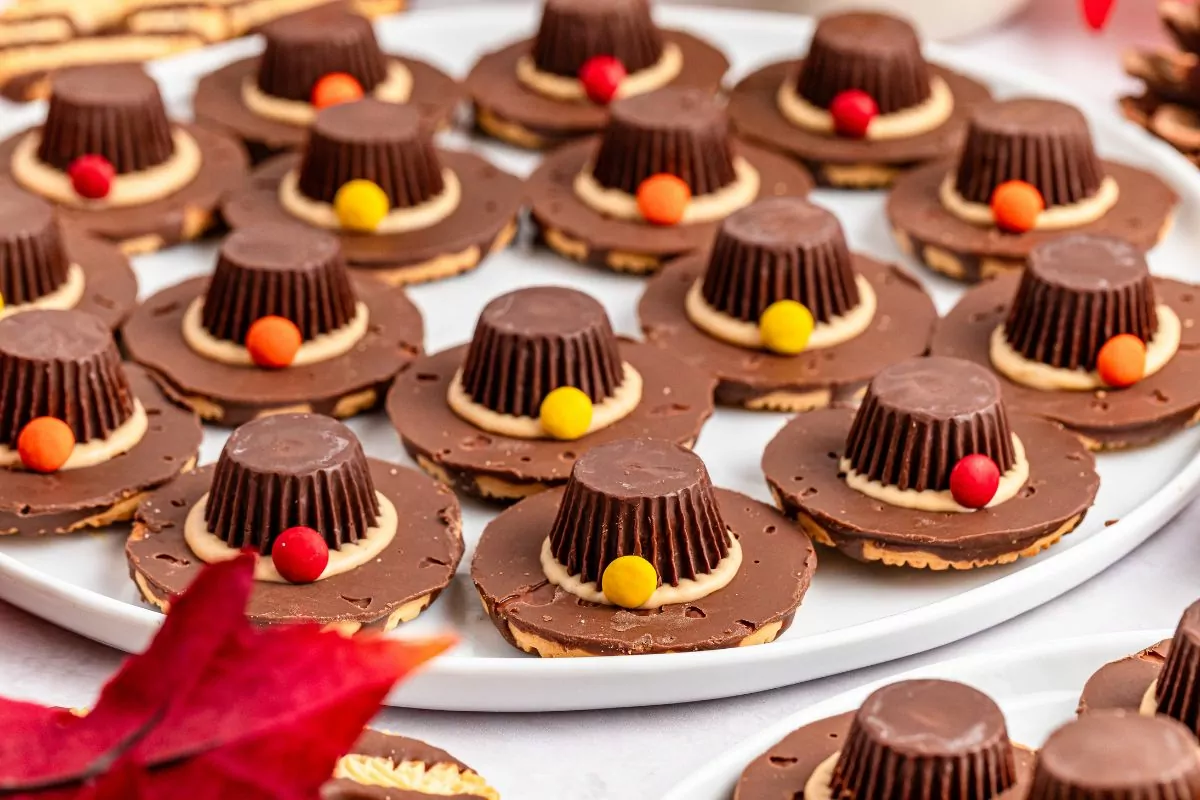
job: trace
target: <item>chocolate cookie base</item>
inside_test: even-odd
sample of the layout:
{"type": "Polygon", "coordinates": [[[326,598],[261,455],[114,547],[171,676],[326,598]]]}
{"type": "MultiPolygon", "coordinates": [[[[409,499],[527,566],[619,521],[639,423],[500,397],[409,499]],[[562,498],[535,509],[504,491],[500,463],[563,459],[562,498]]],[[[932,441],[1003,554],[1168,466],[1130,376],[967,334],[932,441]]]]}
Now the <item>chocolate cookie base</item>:
{"type": "MultiPolygon", "coordinates": [[[[430,227],[401,234],[373,235],[342,231],[332,231],[340,240],[343,253],[351,267],[370,271],[373,276],[393,285],[410,284],[449,277],[474,269],[486,255],[506,247],[515,235],[517,216],[523,201],[522,180],[497,168],[484,159],[472,153],[438,150],[442,164],[456,173],[461,183],[461,202],[452,214],[430,227]]],[[[235,228],[277,223],[303,224],[284,209],[278,199],[279,184],[283,176],[298,165],[299,154],[285,154],[266,162],[253,172],[247,184],[228,198],[222,207],[226,221],[235,228]]]]}
{"type": "MultiPolygon", "coordinates": [[[[484,133],[517,146],[532,149],[543,149],[602,130],[608,119],[608,108],[585,101],[565,102],[550,99],[528,88],[517,79],[516,66],[519,59],[531,51],[532,41],[527,39],[483,56],[465,79],[464,84],[474,104],[476,124],[484,133]]],[[[683,69],[668,87],[700,89],[716,95],[729,65],[724,55],[710,44],[690,34],[679,31],[663,31],[665,41],[677,45],[683,57],[683,69]]]]}
{"type": "MultiPolygon", "coordinates": [[[[658,226],[638,220],[625,220],[605,216],[584,203],[575,193],[572,182],[592,159],[598,140],[590,139],[564,146],[547,155],[528,181],[527,190],[531,203],[532,217],[544,242],[563,256],[577,261],[618,271],[639,274],[655,272],[672,258],[710,246],[721,220],[686,225],[658,226]]],[[[745,158],[758,171],[761,183],[757,199],[781,196],[806,196],[813,187],[812,179],[804,169],[786,157],[740,142],[735,145],[735,153],[745,158]]]]}
{"type": "MultiPolygon", "coordinates": [[[[1200,288],[1165,278],[1153,278],[1157,301],[1171,307],[1181,320],[1182,334],[1179,350],[1163,369],[1127,388],[1051,392],[1024,386],[997,373],[1008,409],[1053,420],[1076,432],[1091,450],[1106,450],[1145,445],[1166,437],[1195,423],[1200,415],[1200,328],[1195,324],[1200,318],[1200,288]]],[[[937,325],[930,352],[970,360],[992,369],[989,341],[995,329],[1004,324],[1019,282],[1019,276],[1009,274],[968,290],[950,312],[937,325]]]]}
{"type": "Polygon", "coordinates": [[[1077,710],[1079,714],[1110,709],[1138,711],[1147,690],[1160,674],[1170,649],[1172,639],[1167,639],[1130,656],[1105,665],[1090,677],[1084,687],[1077,710]]]}
{"type": "Polygon", "coordinates": [[[95,529],[131,519],[145,494],[177,478],[181,472],[194,466],[202,438],[201,426],[193,413],[172,405],[140,366],[125,364],[131,391],[142,403],[148,418],[148,429],[137,446],[109,461],[95,466],[46,474],[14,469],[0,469],[0,535],[40,536],[95,529]]]}
{"type": "MultiPolygon", "coordinates": [[[[313,622],[334,626],[348,634],[363,630],[389,631],[402,621],[398,614],[411,610],[414,603],[426,609],[451,581],[463,553],[460,508],[452,493],[417,472],[371,458],[371,473],[376,489],[395,505],[400,527],[391,543],[374,559],[354,570],[309,584],[256,583],[247,608],[248,618],[258,624],[313,622]]],[[[184,540],[184,522],[190,510],[210,490],[213,468],[210,464],[185,475],[166,488],[151,495],[138,510],[134,529],[125,547],[132,577],[146,601],[162,610],[193,581],[204,565],[184,540]]]]}
{"type": "Polygon", "coordinates": [[[1017,495],[996,507],[965,513],[920,511],[889,505],[850,488],[838,471],[854,412],[849,409],[820,409],[792,419],[768,445],[761,463],[775,500],[790,518],[795,518],[815,541],[836,548],[855,560],[937,570],[974,568],[1015,561],[1018,557],[1035,555],[1077,527],[1094,501],[1099,484],[1093,458],[1076,437],[1055,423],[1032,417],[1010,415],[1011,430],[1022,440],[1029,463],[1029,478],[1017,495]]]}
{"type": "Polygon", "coordinates": [[[352,277],[357,298],[367,306],[369,314],[368,332],[348,353],[324,361],[278,370],[232,365],[210,360],[195,352],[182,337],[182,320],[190,304],[204,293],[209,278],[195,278],[162,291],[145,301],[123,327],[123,340],[131,358],[145,366],[164,391],[177,402],[194,410],[205,420],[232,427],[272,413],[304,411],[343,419],[379,406],[393,377],[422,353],[423,325],[420,313],[401,289],[384,286],[367,277],[352,277]]]}
{"type": "Polygon", "coordinates": [[[796,127],[778,110],[777,95],[782,84],[795,78],[804,60],[793,60],[768,65],[749,75],[737,84],[730,94],[729,114],[740,135],[749,140],[792,156],[808,168],[820,186],[857,189],[888,187],[903,172],[928,161],[941,158],[960,149],[968,118],[976,105],[991,98],[990,91],[985,85],[942,67],[930,64],[930,74],[944,79],[954,97],[954,109],[943,125],[918,135],[899,139],[876,140],[856,139],[826,135],[796,127]]]}
{"type": "MultiPolygon", "coordinates": [[[[197,121],[242,140],[255,164],[282,152],[299,148],[307,138],[308,127],[292,125],[256,114],[245,105],[242,98],[242,87],[245,81],[256,76],[260,58],[254,57],[233,62],[201,78],[197,85],[193,106],[197,121]]],[[[389,61],[402,64],[409,70],[413,80],[411,96],[406,103],[417,109],[425,123],[432,129],[440,129],[453,123],[456,109],[462,98],[462,89],[455,80],[426,62],[390,55],[389,61]]]]}
{"type": "Polygon", "coordinates": [[[491,501],[508,502],[566,483],[576,458],[589,448],[619,439],[653,437],[692,447],[713,410],[713,379],[661,350],[646,344],[621,342],[621,357],[639,371],[644,382],[641,402],[629,415],[612,425],[575,441],[509,438],[482,430],[454,414],[446,400],[449,385],[462,364],[467,347],[463,346],[420,358],[397,378],[387,398],[387,410],[407,452],[433,477],[463,493],[491,501]]]}
{"type": "MultiPolygon", "coordinates": [[[[148,253],[183,242],[200,238],[215,222],[218,205],[226,194],[241,186],[247,175],[248,159],[242,147],[233,139],[198,125],[180,124],[195,140],[200,150],[202,161],[200,171],[190,183],[172,194],[149,203],[119,208],[98,208],[58,206],[59,218],[68,225],[117,243],[123,252],[129,255],[148,253]]],[[[12,151],[30,131],[26,130],[0,144],[0,174],[11,175],[12,151]]]]}
{"type": "Polygon", "coordinates": [[[487,526],[477,546],[471,568],[471,577],[496,628],[512,646],[545,657],[561,657],[681,652],[724,648],[770,642],[788,628],[809,586],[816,564],[816,553],[807,538],[777,510],[731,490],[715,490],[722,515],[743,549],[743,563],[730,584],[705,598],[652,610],[631,610],[586,602],[546,581],[539,557],[561,503],[563,489],[534,496],[501,513],[487,526]]]}
{"type": "Polygon", "coordinates": [[[887,215],[900,248],[931,269],[957,280],[973,282],[1023,268],[1030,252],[1036,246],[1069,233],[1090,234],[1124,239],[1145,250],[1153,248],[1168,231],[1178,197],[1172,189],[1155,175],[1134,167],[1109,161],[1102,162],[1106,174],[1117,181],[1120,193],[1116,203],[1100,220],[1066,230],[1036,230],[1021,234],[1004,233],[993,227],[974,225],[953,215],[943,207],[939,197],[939,189],[944,177],[956,167],[952,161],[942,160],[919,168],[898,178],[887,202],[887,215]]]}
{"type": "MultiPolygon", "coordinates": [[[[445,751],[418,740],[371,729],[367,729],[351,749],[350,754],[387,760],[397,765],[403,762],[416,762],[431,768],[437,765],[450,765],[460,772],[475,772],[445,751]]],[[[429,800],[431,795],[424,792],[361,784],[349,779],[335,779],[326,783],[321,790],[321,800],[429,800]]],[[[479,795],[446,795],[447,800],[479,800],[479,795]]]]}
{"type": "Polygon", "coordinates": [[[89,313],[103,321],[108,327],[115,330],[130,316],[137,304],[137,280],[128,259],[120,249],[107,241],[68,228],[63,230],[64,247],[70,263],[80,265],[85,279],[84,292],[74,309],[89,313]]]}
{"type": "Polygon", "coordinates": [[[920,284],[897,267],[854,253],[854,270],[869,281],[877,296],[877,311],[869,328],[856,338],[838,345],[793,356],[782,356],[729,344],[705,333],[691,322],[685,311],[686,298],[693,284],[703,277],[707,263],[706,255],[688,255],[671,264],[649,281],[639,304],[639,319],[647,340],[666,349],[697,368],[711,372],[718,378],[717,403],[751,409],[798,412],[852,399],[880,369],[907,358],[925,354],[938,312],[920,284]]]}

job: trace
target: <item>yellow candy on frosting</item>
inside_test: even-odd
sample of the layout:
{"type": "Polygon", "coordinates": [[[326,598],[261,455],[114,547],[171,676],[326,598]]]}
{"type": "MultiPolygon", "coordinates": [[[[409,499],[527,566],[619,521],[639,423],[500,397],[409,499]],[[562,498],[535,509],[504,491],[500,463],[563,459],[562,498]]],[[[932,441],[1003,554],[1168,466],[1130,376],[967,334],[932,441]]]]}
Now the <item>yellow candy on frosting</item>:
{"type": "Polygon", "coordinates": [[[551,437],[561,440],[575,440],[585,435],[590,428],[593,414],[593,405],[588,395],[577,388],[564,386],[551,391],[544,399],[539,410],[539,419],[542,427],[551,437]]]}
{"type": "Polygon", "coordinates": [[[809,309],[799,302],[791,300],[780,300],[768,306],[759,319],[760,335],[764,346],[773,352],[785,355],[796,355],[804,350],[814,329],[814,319],[809,309]]]}
{"type": "Polygon", "coordinates": [[[390,203],[387,195],[381,187],[370,181],[362,179],[356,179],[343,184],[335,195],[334,208],[341,226],[346,229],[363,232],[373,232],[389,213],[390,203]]]}
{"type": "Polygon", "coordinates": [[[653,565],[641,556],[629,555],[617,558],[608,565],[602,575],[601,588],[605,596],[611,603],[624,608],[638,608],[648,601],[658,587],[658,575],[653,565]]]}
{"type": "Polygon", "coordinates": [[[3,310],[5,306],[5,302],[4,298],[3,293],[0,293],[0,311],[2,311],[3,310]]]}

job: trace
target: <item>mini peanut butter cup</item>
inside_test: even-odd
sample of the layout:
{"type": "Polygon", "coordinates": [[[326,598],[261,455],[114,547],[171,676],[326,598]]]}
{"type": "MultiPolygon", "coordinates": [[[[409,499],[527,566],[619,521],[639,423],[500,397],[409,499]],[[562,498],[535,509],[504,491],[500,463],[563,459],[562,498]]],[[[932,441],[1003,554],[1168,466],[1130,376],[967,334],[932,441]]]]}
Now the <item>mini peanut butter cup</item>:
{"type": "Polygon", "coordinates": [[[1200,686],[1196,680],[1200,675],[1200,601],[1191,605],[1182,615],[1170,644],[1170,648],[1157,679],[1156,696],[1158,713],[1178,720],[1194,733],[1200,736],[1200,686]]]}
{"type": "Polygon", "coordinates": [[[532,42],[531,57],[541,71],[575,78],[584,63],[594,56],[611,56],[620,60],[628,72],[636,72],[652,66],[663,56],[664,34],[654,25],[647,0],[547,0],[543,8],[540,26],[532,42]]]}
{"type": "Polygon", "coordinates": [[[20,192],[10,185],[0,186],[0,294],[6,307],[30,303],[52,293],[68,280],[70,262],[58,224],[54,217],[52,206],[38,198],[20,192]]]}
{"type": "Polygon", "coordinates": [[[368,95],[387,78],[388,62],[375,37],[371,22],[362,16],[339,8],[282,17],[263,26],[261,30],[265,40],[265,47],[259,62],[257,87],[267,95],[297,101],[309,102],[316,83],[324,76],[333,73],[350,74],[368,95]]]}

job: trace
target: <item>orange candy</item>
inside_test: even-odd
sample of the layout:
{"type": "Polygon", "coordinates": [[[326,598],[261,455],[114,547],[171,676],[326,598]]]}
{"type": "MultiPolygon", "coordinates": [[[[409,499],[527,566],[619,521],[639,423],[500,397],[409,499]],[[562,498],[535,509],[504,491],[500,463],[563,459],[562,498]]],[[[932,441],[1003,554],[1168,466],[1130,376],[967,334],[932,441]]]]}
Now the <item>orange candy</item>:
{"type": "Polygon", "coordinates": [[[1045,201],[1037,188],[1023,181],[1014,180],[1003,183],[996,187],[991,198],[991,208],[996,226],[1005,232],[1014,233],[1023,233],[1033,229],[1041,212],[1045,209],[1045,201]]]}
{"type": "Polygon", "coordinates": [[[312,105],[319,110],[335,105],[360,100],[364,95],[363,87],[354,77],[346,73],[330,73],[318,80],[313,89],[311,99],[312,105]]]}
{"type": "Polygon", "coordinates": [[[647,178],[639,185],[636,196],[638,208],[644,219],[653,224],[660,225],[675,225],[682,220],[691,197],[691,190],[687,183],[675,175],[660,173],[647,178]]]}
{"type": "Polygon", "coordinates": [[[1146,347],[1140,338],[1131,334],[1120,334],[1109,339],[1100,349],[1097,359],[1097,370],[1102,381],[1109,386],[1120,388],[1131,386],[1144,377],[1146,362],[1146,347]]]}
{"type": "Polygon", "coordinates": [[[39,417],[32,420],[24,426],[18,437],[17,446],[18,454],[23,465],[30,470],[43,473],[51,473],[60,469],[68,460],[76,443],[72,429],[62,420],[52,417],[39,417]]]}
{"type": "Polygon", "coordinates": [[[254,363],[260,367],[277,369],[289,366],[294,359],[302,343],[302,336],[297,326],[288,319],[277,316],[266,316],[256,320],[250,327],[246,339],[246,346],[254,363]]]}

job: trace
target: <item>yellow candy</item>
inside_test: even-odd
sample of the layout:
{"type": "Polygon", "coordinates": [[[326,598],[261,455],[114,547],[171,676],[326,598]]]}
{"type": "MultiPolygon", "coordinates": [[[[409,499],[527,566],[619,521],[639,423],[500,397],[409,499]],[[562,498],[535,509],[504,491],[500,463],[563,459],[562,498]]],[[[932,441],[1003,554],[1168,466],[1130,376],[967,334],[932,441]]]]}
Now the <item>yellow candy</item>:
{"type": "Polygon", "coordinates": [[[561,440],[574,440],[586,435],[591,424],[593,413],[593,405],[587,394],[575,387],[563,386],[552,391],[544,398],[539,411],[539,419],[543,429],[553,438],[561,440]]]}
{"type": "Polygon", "coordinates": [[[610,563],[603,572],[601,583],[602,591],[610,602],[624,608],[638,608],[648,601],[658,587],[658,576],[654,566],[641,556],[629,555],[620,557],[610,563]]]}
{"type": "Polygon", "coordinates": [[[782,300],[771,304],[760,317],[759,323],[760,334],[765,347],[773,352],[786,355],[796,355],[804,350],[813,331],[814,321],[812,314],[803,304],[792,300],[782,300]]]}
{"type": "Polygon", "coordinates": [[[5,304],[4,297],[2,293],[0,293],[0,310],[4,310],[5,304]]]}
{"type": "Polygon", "coordinates": [[[374,231],[388,214],[390,204],[386,193],[376,184],[368,180],[356,179],[343,184],[335,195],[334,206],[339,221],[343,228],[365,232],[374,231]]]}

